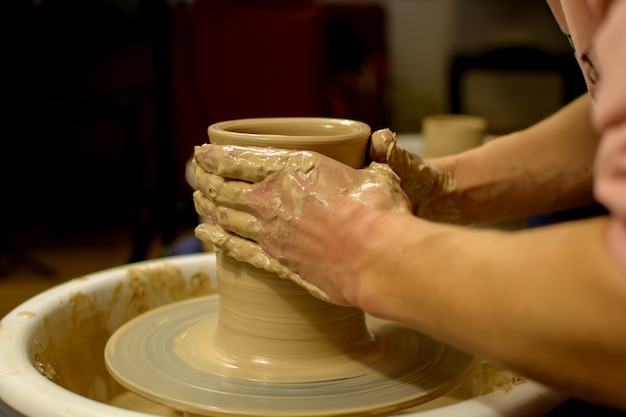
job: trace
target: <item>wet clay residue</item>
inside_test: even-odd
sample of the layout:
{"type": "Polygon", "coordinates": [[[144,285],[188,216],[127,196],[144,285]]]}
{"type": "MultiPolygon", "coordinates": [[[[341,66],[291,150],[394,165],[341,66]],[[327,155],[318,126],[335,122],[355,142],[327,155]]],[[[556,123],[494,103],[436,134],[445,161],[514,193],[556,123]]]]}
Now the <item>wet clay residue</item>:
{"type": "Polygon", "coordinates": [[[37,369],[50,380],[80,395],[99,401],[107,401],[125,390],[110,376],[103,361],[104,348],[109,338],[116,329],[124,323],[142,313],[159,306],[193,297],[216,293],[217,289],[212,287],[210,276],[200,271],[187,280],[175,265],[165,263],[151,267],[132,267],[127,270],[125,279],[121,280],[112,291],[102,291],[98,293],[75,292],[52,313],[45,317],[43,326],[36,331],[31,344],[31,360],[37,369]]]}
{"type": "Polygon", "coordinates": [[[494,392],[498,392],[505,394],[511,391],[514,386],[527,382],[525,378],[507,369],[486,361],[480,361],[474,368],[472,372],[463,384],[454,390],[441,397],[417,406],[405,409],[398,413],[398,415],[413,413],[438,408],[444,406],[449,405],[494,392]]]}

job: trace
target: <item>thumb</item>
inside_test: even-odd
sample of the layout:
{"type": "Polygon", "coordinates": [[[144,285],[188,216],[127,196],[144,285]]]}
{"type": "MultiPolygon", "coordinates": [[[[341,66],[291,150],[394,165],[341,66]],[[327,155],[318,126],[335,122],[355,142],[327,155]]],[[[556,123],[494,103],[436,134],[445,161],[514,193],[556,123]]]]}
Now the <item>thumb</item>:
{"type": "Polygon", "coordinates": [[[369,157],[370,161],[384,163],[388,162],[389,157],[393,148],[395,147],[397,139],[396,134],[386,127],[385,129],[381,129],[374,132],[371,137],[369,151],[369,157]]]}
{"type": "Polygon", "coordinates": [[[428,219],[456,223],[461,223],[460,214],[455,206],[445,210],[436,210],[431,207],[432,202],[444,196],[450,195],[456,188],[456,183],[450,171],[441,170],[431,166],[417,155],[410,152],[396,145],[397,138],[395,133],[388,129],[382,129],[372,133],[369,151],[369,156],[372,161],[387,164],[400,179],[400,186],[410,201],[415,215],[428,219]]]}

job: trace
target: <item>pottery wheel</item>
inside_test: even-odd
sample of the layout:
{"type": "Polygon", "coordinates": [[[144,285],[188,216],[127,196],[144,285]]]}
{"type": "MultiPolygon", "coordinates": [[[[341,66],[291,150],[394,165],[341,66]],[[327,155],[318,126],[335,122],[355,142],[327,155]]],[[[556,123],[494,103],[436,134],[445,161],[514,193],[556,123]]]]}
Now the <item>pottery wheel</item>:
{"type": "Polygon", "coordinates": [[[474,358],[428,337],[408,327],[369,317],[365,320],[372,340],[356,354],[342,354],[335,363],[326,356],[323,362],[317,363],[314,357],[309,365],[282,363],[277,365],[278,369],[290,369],[307,376],[305,381],[296,381],[279,374],[264,379],[263,373],[251,373],[257,376],[248,378],[245,373],[233,377],[231,371],[234,365],[220,354],[211,355],[212,334],[217,324],[220,299],[215,295],[170,304],[150,311],[130,321],[115,332],[105,348],[105,362],[113,377],[127,389],[139,395],[177,410],[198,415],[231,416],[334,416],[381,415],[417,405],[443,395],[460,385],[474,366],[474,358]]]}

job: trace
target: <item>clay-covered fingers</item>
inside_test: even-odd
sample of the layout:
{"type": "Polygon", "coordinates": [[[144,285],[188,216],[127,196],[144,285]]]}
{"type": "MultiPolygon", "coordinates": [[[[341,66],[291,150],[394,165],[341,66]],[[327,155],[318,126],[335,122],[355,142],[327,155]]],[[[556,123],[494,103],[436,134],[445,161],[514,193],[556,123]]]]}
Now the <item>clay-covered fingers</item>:
{"type": "Polygon", "coordinates": [[[230,233],[217,224],[205,223],[201,223],[196,227],[195,232],[196,237],[212,248],[214,251],[219,252],[239,260],[254,263],[260,266],[265,263],[269,262],[269,258],[257,243],[234,234],[230,233]]]}
{"type": "Polygon", "coordinates": [[[365,184],[359,199],[365,204],[384,208],[392,212],[412,212],[412,207],[408,198],[402,189],[400,183],[400,178],[388,165],[383,163],[371,162],[369,166],[362,171],[371,173],[375,179],[373,182],[365,184]],[[369,197],[367,195],[367,190],[373,191],[369,197]]]}
{"type": "Polygon", "coordinates": [[[222,205],[234,208],[243,208],[248,205],[252,184],[244,181],[230,180],[208,172],[199,167],[196,161],[193,161],[194,171],[194,178],[196,189],[218,205],[222,205]]]}
{"type": "Polygon", "coordinates": [[[196,212],[202,216],[208,218],[225,230],[245,238],[252,239],[257,239],[261,227],[257,218],[249,213],[229,207],[218,205],[199,190],[194,192],[193,197],[196,212]]]}
{"type": "Polygon", "coordinates": [[[396,134],[386,127],[385,129],[381,129],[374,132],[371,137],[369,149],[369,160],[377,162],[386,163],[392,148],[396,146],[397,137],[396,134]]]}
{"type": "Polygon", "coordinates": [[[225,230],[218,225],[207,223],[201,223],[196,227],[195,232],[196,237],[202,241],[209,247],[216,251],[240,261],[276,274],[282,278],[289,279],[306,289],[314,296],[324,301],[340,305],[344,305],[334,301],[323,291],[314,285],[305,281],[297,274],[292,271],[270,256],[255,242],[230,233],[225,230]]]}
{"type": "Polygon", "coordinates": [[[373,133],[370,141],[369,154],[370,160],[387,164],[396,173],[400,180],[400,186],[409,199],[413,208],[413,213],[418,216],[432,220],[455,223],[464,223],[453,199],[448,197],[456,190],[456,183],[452,173],[447,170],[438,169],[425,161],[419,156],[396,145],[397,138],[395,133],[388,129],[382,129],[373,133]]]}
{"type": "Polygon", "coordinates": [[[263,147],[245,147],[229,145],[220,145],[204,144],[195,148],[194,159],[199,167],[203,170],[223,178],[240,180],[255,183],[261,181],[272,173],[282,170],[288,162],[289,157],[293,151],[263,147]]]}

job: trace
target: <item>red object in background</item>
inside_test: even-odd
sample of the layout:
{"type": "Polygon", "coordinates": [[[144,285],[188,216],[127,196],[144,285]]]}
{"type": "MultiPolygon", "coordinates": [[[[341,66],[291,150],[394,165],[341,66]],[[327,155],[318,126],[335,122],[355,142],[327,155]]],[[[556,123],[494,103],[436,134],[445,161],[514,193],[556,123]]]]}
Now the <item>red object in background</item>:
{"type": "Polygon", "coordinates": [[[193,146],[208,141],[206,129],[212,122],[249,117],[290,116],[309,116],[322,115],[320,91],[323,71],[320,16],[319,8],[311,4],[285,7],[241,6],[227,2],[198,1],[191,5],[183,6],[174,11],[172,27],[172,63],[173,107],[178,168],[182,168],[193,152],[193,146]]]}
{"type": "Polygon", "coordinates": [[[387,72],[384,12],[378,5],[322,5],[310,0],[197,0],[191,4],[179,6],[172,13],[172,42],[171,61],[176,170],[179,190],[189,190],[183,175],[186,162],[192,155],[194,146],[208,141],[206,130],[209,124],[219,121],[251,117],[325,116],[357,119],[370,124],[374,129],[386,126],[385,84],[387,72]]]}
{"type": "Polygon", "coordinates": [[[8,237],[25,228],[41,228],[64,232],[97,218],[101,227],[128,225],[137,243],[130,261],[142,260],[156,232],[161,232],[164,243],[169,243],[178,224],[197,221],[184,168],[196,145],[207,141],[206,129],[211,122],[235,118],[269,116],[318,116],[351,118],[369,123],[374,129],[385,125],[384,81],[386,75],[384,13],[380,5],[318,3],[314,0],[208,0],[119,2],[74,0],[13,3],[7,14],[18,28],[8,50],[7,96],[11,113],[7,119],[9,131],[19,131],[19,140],[8,140],[1,169],[11,181],[5,187],[13,202],[4,208],[0,230],[8,237]],[[46,185],[33,193],[30,179],[13,174],[22,171],[26,154],[28,165],[45,174],[46,185]],[[46,201],[46,216],[42,218],[40,202],[46,201]],[[86,179],[93,192],[84,192],[86,179]]]}

